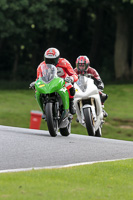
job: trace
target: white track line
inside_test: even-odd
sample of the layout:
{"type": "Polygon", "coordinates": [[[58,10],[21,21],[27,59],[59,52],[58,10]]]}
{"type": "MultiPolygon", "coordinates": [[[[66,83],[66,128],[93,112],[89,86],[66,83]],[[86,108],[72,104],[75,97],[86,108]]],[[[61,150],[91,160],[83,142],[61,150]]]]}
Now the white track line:
{"type": "Polygon", "coordinates": [[[100,161],[86,162],[71,164],[66,165],[54,166],[44,167],[26,168],[12,169],[4,170],[0,170],[0,173],[5,173],[14,172],[18,172],[27,171],[34,170],[49,169],[55,169],[66,168],[78,166],[87,165],[98,163],[108,162],[119,161],[124,160],[133,159],[133,158],[123,158],[121,159],[107,160],[100,161]]]}

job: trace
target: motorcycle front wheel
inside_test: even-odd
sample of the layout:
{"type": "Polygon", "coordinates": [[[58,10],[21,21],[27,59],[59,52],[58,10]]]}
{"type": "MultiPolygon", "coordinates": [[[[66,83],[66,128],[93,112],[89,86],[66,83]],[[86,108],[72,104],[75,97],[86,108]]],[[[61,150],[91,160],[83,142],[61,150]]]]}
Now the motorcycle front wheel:
{"type": "Polygon", "coordinates": [[[48,129],[50,134],[52,137],[56,137],[57,136],[58,128],[58,120],[54,119],[53,115],[54,111],[54,105],[51,103],[47,103],[46,106],[45,111],[47,122],[48,129]]]}
{"type": "Polygon", "coordinates": [[[84,108],[83,110],[85,119],[86,127],[87,131],[89,136],[95,136],[95,131],[93,123],[93,118],[92,113],[90,108],[84,108]]]}

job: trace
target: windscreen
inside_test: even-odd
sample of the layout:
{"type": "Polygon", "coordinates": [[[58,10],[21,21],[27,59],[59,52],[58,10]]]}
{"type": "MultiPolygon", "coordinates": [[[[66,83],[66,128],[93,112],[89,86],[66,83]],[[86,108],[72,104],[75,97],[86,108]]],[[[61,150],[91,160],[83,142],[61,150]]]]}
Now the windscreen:
{"type": "Polygon", "coordinates": [[[57,77],[57,69],[54,65],[50,64],[45,64],[41,66],[41,71],[39,77],[39,78],[42,77],[42,80],[45,82],[50,82],[56,75],[57,77]]]}
{"type": "Polygon", "coordinates": [[[77,83],[77,84],[83,92],[86,90],[87,86],[87,84],[85,80],[85,76],[80,75],[78,80],[77,83]]]}

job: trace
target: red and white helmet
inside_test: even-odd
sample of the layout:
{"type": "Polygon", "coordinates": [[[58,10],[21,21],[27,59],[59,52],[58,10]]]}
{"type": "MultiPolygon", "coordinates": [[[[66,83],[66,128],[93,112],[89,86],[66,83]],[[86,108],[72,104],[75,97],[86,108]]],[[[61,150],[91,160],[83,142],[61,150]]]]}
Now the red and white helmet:
{"type": "Polygon", "coordinates": [[[88,57],[86,56],[79,56],[76,60],[76,66],[78,70],[79,71],[83,72],[87,69],[90,64],[90,61],[88,57]]]}
{"type": "Polygon", "coordinates": [[[54,48],[50,48],[46,50],[44,54],[44,59],[47,65],[48,64],[55,64],[55,66],[58,62],[59,56],[60,58],[60,53],[58,49],[54,48]]]}

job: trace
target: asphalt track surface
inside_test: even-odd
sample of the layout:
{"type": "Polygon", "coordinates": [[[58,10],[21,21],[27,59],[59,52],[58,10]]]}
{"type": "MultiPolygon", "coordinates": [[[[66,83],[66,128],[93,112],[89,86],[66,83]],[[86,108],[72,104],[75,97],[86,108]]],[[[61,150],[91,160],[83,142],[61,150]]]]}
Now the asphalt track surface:
{"type": "Polygon", "coordinates": [[[87,163],[89,162],[114,160],[121,159],[133,158],[133,142],[127,141],[109,139],[93,137],[81,135],[72,134],[68,137],[64,137],[59,134],[57,137],[51,137],[48,131],[36,130],[30,129],[18,128],[6,126],[0,126],[0,172],[4,170],[24,169],[33,168],[41,168],[58,167],[66,165],[87,163]]]}

